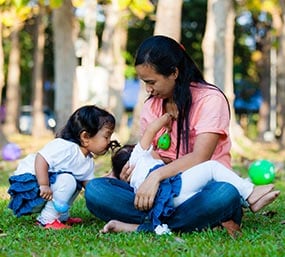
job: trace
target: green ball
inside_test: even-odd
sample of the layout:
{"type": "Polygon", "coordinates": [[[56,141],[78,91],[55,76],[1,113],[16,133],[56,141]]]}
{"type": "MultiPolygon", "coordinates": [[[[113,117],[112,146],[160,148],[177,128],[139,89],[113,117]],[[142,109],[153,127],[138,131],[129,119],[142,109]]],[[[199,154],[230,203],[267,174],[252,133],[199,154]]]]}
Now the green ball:
{"type": "Polygon", "coordinates": [[[158,148],[162,149],[163,150],[168,150],[171,144],[171,139],[169,134],[167,133],[165,133],[161,135],[158,140],[157,144],[158,148]]]}
{"type": "Polygon", "coordinates": [[[273,163],[267,160],[258,160],[254,162],[249,166],[249,168],[248,173],[251,180],[255,185],[263,185],[267,184],[272,183],[275,177],[275,168],[273,163]]]}

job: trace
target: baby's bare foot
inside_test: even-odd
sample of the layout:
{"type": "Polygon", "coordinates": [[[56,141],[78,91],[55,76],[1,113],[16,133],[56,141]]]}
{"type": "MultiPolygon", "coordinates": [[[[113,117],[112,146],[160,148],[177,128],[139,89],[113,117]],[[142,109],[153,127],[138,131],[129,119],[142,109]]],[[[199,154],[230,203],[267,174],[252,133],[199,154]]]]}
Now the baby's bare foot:
{"type": "Polygon", "coordinates": [[[273,184],[269,184],[267,185],[255,186],[251,194],[250,195],[247,199],[248,203],[251,205],[253,205],[255,203],[264,196],[274,189],[274,185],[273,184]]]}
{"type": "Polygon", "coordinates": [[[260,210],[264,207],[271,203],[279,196],[280,192],[281,191],[273,191],[266,194],[262,197],[256,202],[254,204],[250,205],[250,208],[252,212],[256,212],[260,210]]]}
{"type": "Polygon", "coordinates": [[[116,220],[111,220],[104,226],[102,230],[99,231],[102,233],[110,233],[127,232],[131,232],[136,231],[136,230],[138,226],[137,224],[132,224],[123,222],[116,220]]]}

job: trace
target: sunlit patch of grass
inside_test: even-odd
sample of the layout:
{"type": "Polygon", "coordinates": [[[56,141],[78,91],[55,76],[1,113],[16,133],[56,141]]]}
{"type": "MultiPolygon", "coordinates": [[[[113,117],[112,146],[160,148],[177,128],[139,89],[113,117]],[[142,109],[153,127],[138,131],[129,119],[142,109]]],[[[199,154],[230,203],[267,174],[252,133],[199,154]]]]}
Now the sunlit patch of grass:
{"type": "Polygon", "coordinates": [[[8,193],[7,194],[8,187],[6,186],[0,186],[0,200],[8,200],[10,197],[8,193]]]}
{"type": "Polygon", "coordinates": [[[10,143],[11,142],[16,143],[20,147],[22,152],[22,156],[25,156],[30,153],[35,152],[45,145],[48,142],[54,138],[54,135],[50,133],[47,133],[46,135],[39,138],[35,138],[30,135],[16,134],[8,135],[8,139],[10,143]]]}

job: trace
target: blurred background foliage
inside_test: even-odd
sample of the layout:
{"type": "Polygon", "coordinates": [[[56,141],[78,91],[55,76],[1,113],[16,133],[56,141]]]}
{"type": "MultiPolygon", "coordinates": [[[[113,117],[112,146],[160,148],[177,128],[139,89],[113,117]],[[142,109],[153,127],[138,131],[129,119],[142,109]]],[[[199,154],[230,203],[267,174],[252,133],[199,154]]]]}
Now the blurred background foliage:
{"type": "MultiPolygon", "coordinates": [[[[12,35],[16,31],[18,35],[18,44],[20,59],[19,64],[20,74],[18,84],[14,91],[19,90],[19,98],[13,108],[18,110],[14,119],[14,130],[10,125],[10,131],[17,133],[19,129],[20,108],[24,105],[35,105],[35,84],[39,78],[35,78],[35,68],[39,67],[39,71],[43,95],[40,106],[47,106],[54,114],[59,123],[63,117],[58,114],[63,111],[57,106],[55,98],[56,91],[65,89],[56,88],[55,27],[52,20],[55,12],[63,13],[70,4],[74,16],[75,38],[75,46],[88,43],[87,28],[92,24],[90,37],[94,36],[96,44],[94,67],[103,67],[107,70],[111,65],[114,73],[118,68],[116,56],[108,64],[103,62],[109,58],[101,54],[109,47],[113,50],[119,46],[120,58],[123,58],[123,66],[124,80],[116,90],[123,96],[125,80],[137,78],[133,64],[135,52],[139,44],[147,37],[153,35],[155,26],[157,20],[156,13],[159,0],[116,0],[111,1],[81,0],[54,0],[48,1],[32,0],[0,0],[1,24],[1,44],[3,51],[3,64],[0,72],[3,78],[0,85],[2,90],[1,105],[6,105],[9,98],[7,94],[9,86],[9,73],[13,44],[12,35]],[[125,42],[116,42],[117,46],[107,46],[104,36],[110,18],[108,12],[113,8],[117,8],[114,13],[119,12],[118,24],[113,27],[113,35],[119,30],[126,29],[125,42]],[[43,62],[42,66],[36,63],[38,30],[37,19],[42,16],[40,22],[44,27],[44,39],[43,62]],[[92,10],[89,16],[89,26],[87,22],[88,10],[92,10]],[[100,62],[100,53],[103,57],[100,62]]],[[[282,43],[280,39],[281,35],[277,28],[284,27],[283,13],[284,1],[257,1],[253,0],[247,1],[233,1],[235,14],[234,37],[233,81],[235,97],[233,104],[236,112],[236,118],[247,136],[253,139],[268,140],[278,140],[283,144],[283,123],[284,115],[282,107],[271,100],[279,94],[265,96],[261,84],[266,82],[266,88],[272,87],[272,67],[276,66],[271,55],[274,49],[276,55],[282,43]],[[274,113],[266,116],[267,128],[259,130],[258,122],[263,117],[260,113],[261,104],[268,100],[269,112],[275,109],[274,113]],[[275,125],[270,127],[271,119],[270,115],[275,117],[275,125]],[[269,137],[263,136],[269,131],[273,136],[269,137]]],[[[181,42],[199,67],[203,70],[204,57],[202,49],[202,43],[206,26],[208,0],[183,0],[181,15],[181,42]]],[[[77,54],[77,66],[83,66],[84,56],[77,54]]],[[[275,77],[277,90],[285,86],[275,77]]],[[[61,42],[63,50],[68,42],[61,42]]],[[[5,132],[5,121],[0,129],[5,132]]],[[[118,113],[117,117],[120,121],[122,113],[118,113]]],[[[71,111],[67,108],[66,118],[71,111]]],[[[114,44],[110,37],[109,45],[114,44]]],[[[78,48],[76,52],[85,51],[78,48]]],[[[118,109],[119,101],[114,109],[118,109]]],[[[32,112],[33,118],[38,118],[32,112]]],[[[61,69],[58,73],[65,73],[61,69]]],[[[111,89],[112,85],[106,85],[111,89]]],[[[81,101],[79,105],[86,103],[81,101]]],[[[110,95],[113,90],[109,90],[110,95]]]]}

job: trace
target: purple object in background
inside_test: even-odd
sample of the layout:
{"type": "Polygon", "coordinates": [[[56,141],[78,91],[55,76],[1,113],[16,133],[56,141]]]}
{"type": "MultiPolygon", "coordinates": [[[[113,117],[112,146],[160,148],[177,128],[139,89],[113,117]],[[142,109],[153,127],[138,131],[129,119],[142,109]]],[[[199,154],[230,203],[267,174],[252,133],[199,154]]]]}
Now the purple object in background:
{"type": "Polygon", "coordinates": [[[20,148],[17,144],[13,143],[8,143],[2,147],[2,156],[3,160],[8,161],[13,161],[18,159],[21,155],[21,150],[20,148]]]}

